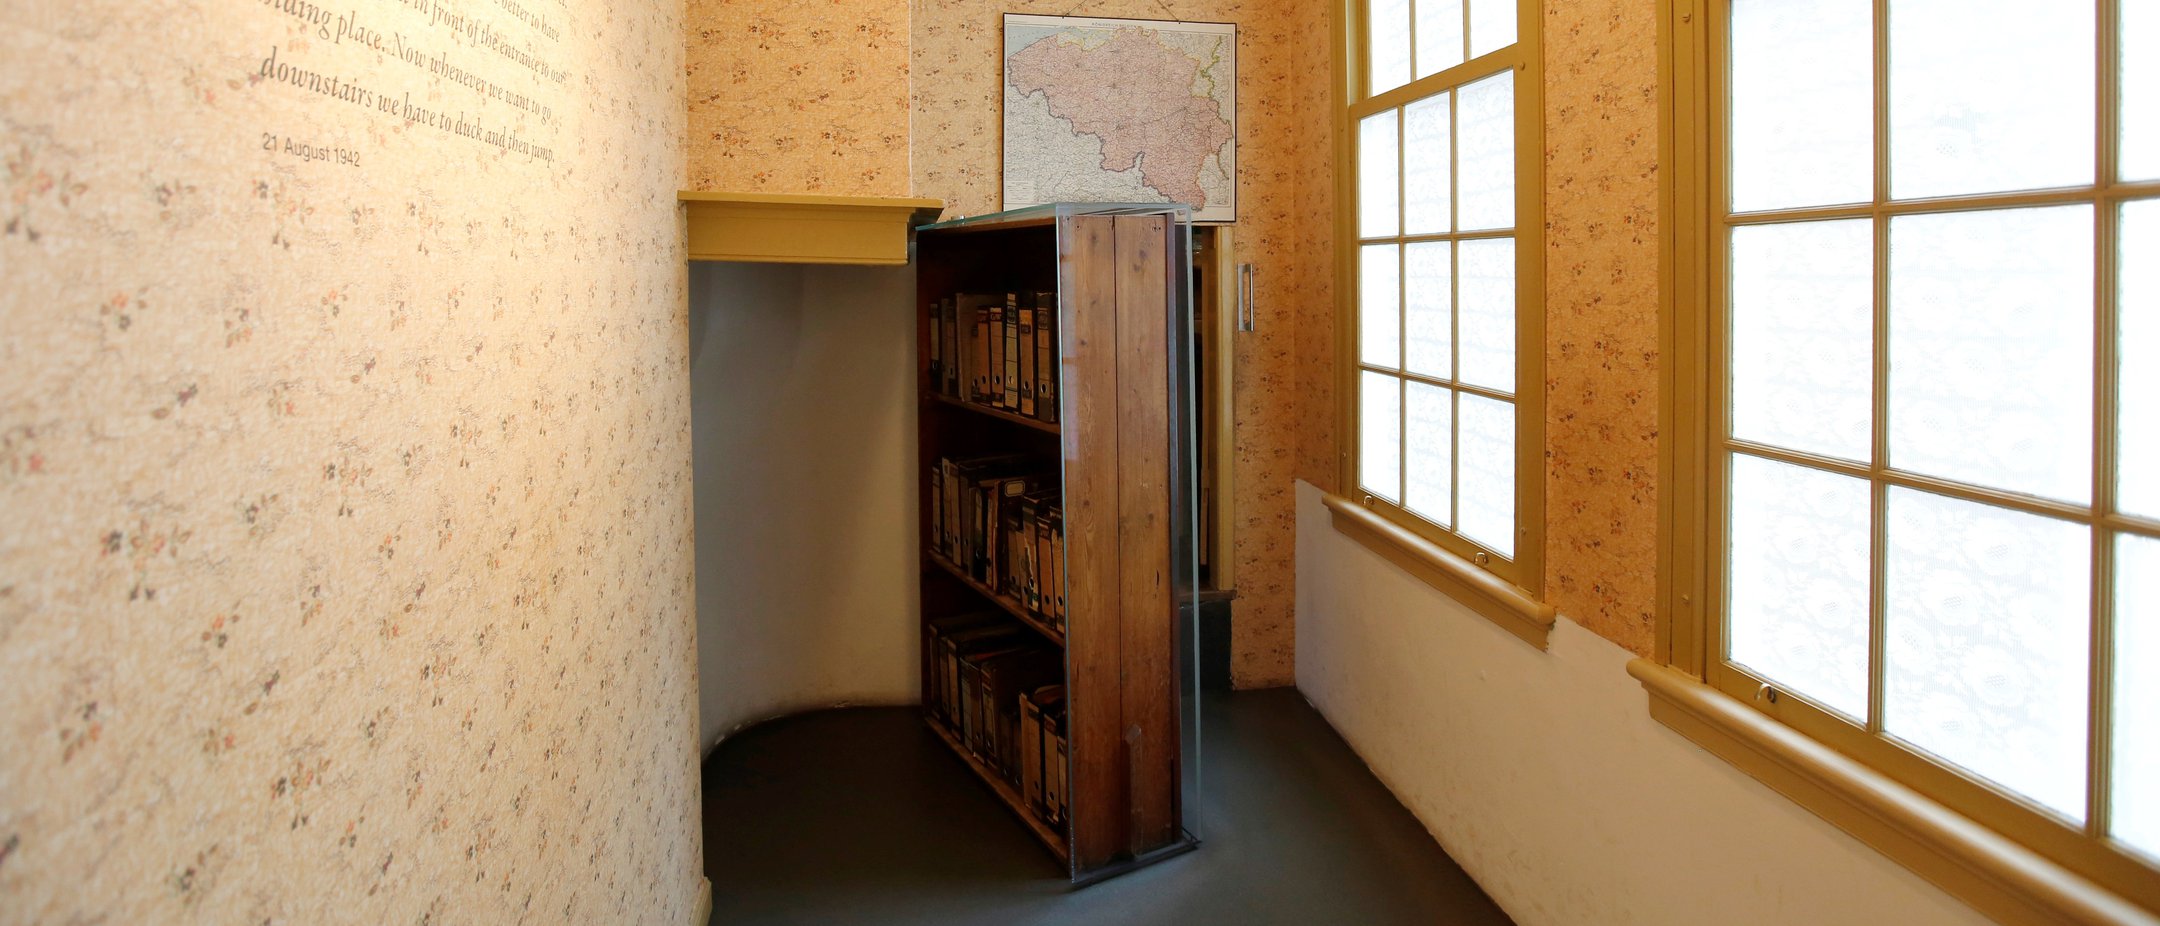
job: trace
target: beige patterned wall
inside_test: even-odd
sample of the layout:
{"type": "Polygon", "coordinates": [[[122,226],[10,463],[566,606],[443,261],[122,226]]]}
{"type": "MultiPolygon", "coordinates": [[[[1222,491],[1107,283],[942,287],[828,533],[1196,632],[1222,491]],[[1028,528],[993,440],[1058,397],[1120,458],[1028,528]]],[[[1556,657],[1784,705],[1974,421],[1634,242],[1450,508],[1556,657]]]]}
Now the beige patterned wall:
{"type": "Polygon", "coordinates": [[[1546,597],[1561,613],[1624,647],[1646,655],[1654,644],[1659,304],[1657,30],[1654,0],[1547,0],[1545,19],[1548,435],[1546,597]]]}
{"type": "Polygon", "coordinates": [[[683,243],[674,195],[682,176],[682,19],[669,4],[435,2],[456,21],[437,21],[421,0],[351,0],[325,12],[303,2],[15,0],[0,6],[0,268],[0,843],[0,923],[687,923],[700,887],[683,243]]]}
{"type": "MultiPolygon", "coordinates": [[[[1292,678],[1291,484],[1298,477],[1332,489],[1337,457],[1332,290],[1333,178],[1330,130],[1328,4],[1281,0],[908,0],[842,0],[878,40],[766,38],[809,35],[825,23],[825,5],[729,4],[701,15],[693,4],[692,83],[705,85],[733,51],[750,44],[777,64],[732,68],[771,89],[741,97],[771,134],[761,152],[798,151],[791,165],[771,168],[825,177],[882,168],[893,159],[882,146],[821,147],[829,131],[853,137],[890,132],[890,119],[851,111],[834,116],[825,101],[850,95],[846,76],[864,67],[905,70],[914,90],[908,139],[913,186],[879,191],[945,198],[953,215],[999,208],[1001,13],[1012,12],[1238,22],[1239,26],[1240,258],[1259,267],[1260,330],[1240,341],[1237,369],[1238,604],[1233,668],[1240,686],[1284,684],[1292,678]],[[907,60],[895,64],[885,30],[905,21],[907,60]]],[[[1646,653],[1652,642],[1655,552],[1657,249],[1655,3],[1645,0],[1545,0],[1548,338],[1547,597],[1565,614],[1626,647],[1646,653]]],[[[692,172],[704,188],[835,190],[804,179],[744,180],[692,172]]],[[[724,158],[729,147],[692,129],[691,160],[724,158]]]]}
{"type": "Polygon", "coordinates": [[[909,21],[905,0],[787,0],[783,3],[736,0],[688,0],[688,188],[703,190],[891,196],[909,196],[909,21]]]}

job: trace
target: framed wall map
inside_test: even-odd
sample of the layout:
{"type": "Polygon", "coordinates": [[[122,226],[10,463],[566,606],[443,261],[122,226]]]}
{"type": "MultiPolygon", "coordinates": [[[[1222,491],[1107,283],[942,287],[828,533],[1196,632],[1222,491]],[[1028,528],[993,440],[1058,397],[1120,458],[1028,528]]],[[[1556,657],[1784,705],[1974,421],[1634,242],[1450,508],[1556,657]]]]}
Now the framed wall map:
{"type": "Polygon", "coordinates": [[[1177,202],[1193,207],[1196,222],[1236,221],[1235,24],[1006,14],[1004,18],[1003,207],[1009,209],[1052,202],[1177,202]]]}

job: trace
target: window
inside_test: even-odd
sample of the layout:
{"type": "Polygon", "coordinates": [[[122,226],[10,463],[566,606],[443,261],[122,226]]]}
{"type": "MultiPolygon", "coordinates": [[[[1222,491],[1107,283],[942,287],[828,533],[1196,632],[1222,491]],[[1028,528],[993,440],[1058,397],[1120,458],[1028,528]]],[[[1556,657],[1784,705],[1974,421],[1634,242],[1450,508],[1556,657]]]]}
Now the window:
{"type": "Polygon", "coordinates": [[[1344,133],[1350,146],[1343,290],[1351,318],[1344,368],[1351,370],[1345,477],[1367,507],[1436,546],[1525,590],[1539,589],[1542,552],[1542,242],[1540,212],[1537,5],[1505,0],[1352,0],[1344,133]]]}
{"type": "Polygon", "coordinates": [[[2160,910],[2160,64],[2160,4],[2143,0],[1724,0],[1686,5],[1708,13],[1706,92],[1677,104],[1708,119],[1708,165],[1702,172],[1700,390],[1682,390],[1681,404],[1696,401],[1703,443],[1676,471],[1700,497],[1700,664],[1705,682],[2146,908],[2160,910]]]}

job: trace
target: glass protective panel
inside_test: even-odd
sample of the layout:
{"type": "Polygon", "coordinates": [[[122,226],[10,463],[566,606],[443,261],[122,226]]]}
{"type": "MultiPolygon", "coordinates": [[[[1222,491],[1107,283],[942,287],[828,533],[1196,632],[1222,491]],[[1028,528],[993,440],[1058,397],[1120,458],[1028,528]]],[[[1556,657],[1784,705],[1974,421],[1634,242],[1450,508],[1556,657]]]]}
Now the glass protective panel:
{"type": "Polygon", "coordinates": [[[2160,632],[2160,540],[2121,534],[2117,539],[2114,700],[2115,739],[2113,748],[2112,835],[2160,859],[2160,708],[2160,632]]]}
{"type": "Polygon", "coordinates": [[[2088,2],[2041,3],[2030,0],[1897,0],[1890,4],[1890,119],[1891,191],[1899,199],[2044,188],[2092,183],[2094,176],[2095,4],[2088,2]]]}
{"type": "Polygon", "coordinates": [[[2121,180],[2160,180],[2160,4],[2147,0],[2126,0],[2120,4],[2121,31],[2119,44],[2120,80],[2118,102],[2121,122],[2118,173],[2121,180]]]}
{"type": "Polygon", "coordinates": [[[2090,205],[1896,217],[1890,223],[1890,464],[1900,469],[2002,489],[2083,503],[2091,494],[2093,223],[2090,205]]]}
{"type": "Polygon", "coordinates": [[[1459,325],[1461,381],[1509,393],[1515,392],[1516,303],[1515,242],[1513,238],[1463,240],[1458,243],[1459,274],[1459,325]]]}
{"type": "Polygon", "coordinates": [[[1462,230],[1508,229],[1514,225],[1515,179],[1513,76],[1511,69],[1464,86],[1457,93],[1459,104],[1457,137],[1458,157],[1457,191],[1458,227],[1462,230]]]}
{"type": "Polygon", "coordinates": [[[1416,0],[1416,75],[1422,78],[1462,63],[1464,59],[1464,12],[1461,0],[1416,0]]]}
{"type": "Polygon", "coordinates": [[[1401,361],[1399,246],[1392,244],[1364,245],[1360,250],[1359,302],[1360,358],[1364,363],[1397,368],[1401,361]]]}
{"type": "Polygon", "coordinates": [[[2117,506],[2120,511],[2160,519],[2160,199],[2125,203],[2120,209],[2118,275],[2119,380],[2117,506]]]}
{"type": "Polygon", "coordinates": [[[1359,134],[1359,230],[1362,237],[1394,236],[1399,228],[1398,189],[1397,113],[1392,109],[1361,119],[1359,134]]]}
{"type": "Polygon", "coordinates": [[[1452,374],[1452,290],[1451,243],[1446,241],[1411,243],[1405,249],[1407,279],[1406,364],[1409,371],[1438,378],[1450,378],[1452,374]]]}
{"type": "Polygon", "coordinates": [[[1369,71],[1370,93],[1376,95],[1407,83],[1411,74],[1410,0],[1369,0],[1370,20],[1368,24],[1370,51],[1369,71]]]}
{"type": "Polygon", "coordinates": [[[1517,17],[1516,0],[1471,0],[1470,53],[1473,58],[1493,52],[1515,43],[1517,36],[1517,17]]]}
{"type": "Polygon", "coordinates": [[[1408,105],[1403,109],[1405,191],[1404,222],[1406,234],[1442,233],[1451,230],[1451,94],[1443,92],[1408,105]]]}
{"type": "Polygon", "coordinates": [[[1465,393],[1459,395],[1459,461],[1458,532],[1506,557],[1513,557],[1515,495],[1515,405],[1465,393]]]}
{"type": "Polygon", "coordinates": [[[1885,730],[1893,736],[1995,782],[2075,821],[2084,818],[2086,793],[2090,534],[2082,525],[1906,489],[1889,488],[1886,573],[1885,730]]]}
{"type": "Polygon", "coordinates": [[[1400,381],[1396,377],[1364,370],[1360,377],[1359,465],[1360,483],[1367,492],[1394,502],[1400,500],[1400,418],[1401,410],[1400,381]]]}
{"type": "Polygon", "coordinates": [[[1871,201],[1873,194],[1873,21],[1871,0],[1734,0],[1730,13],[1731,136],[1730,199],[1735,212],[1871,201]]]}
{"type": "Polygon", "coordinates": [[[1730,659],[1832,710],[1862,722],[1867,717],[1870,638],[1871,488],[1864,480],[1744,455],[1734,455],[1731,468],[1728,609],[1730,659]]]}
{"type": "Polygon", "coordinates": [[[1735,438],[1861,462],[1872,459],[1873,309],[1873,237],[1870,219],[1737,227],[1731,235],[1731,427],[1735,438]]]}
{"type": "Polygon", "coordinates": [[[1407,462],[1404,505],[1428,520],[1445,526],[1452,523],[1451,499],[1453,430],[1451,392],[1443,388],[1416,382],[1406,382],[1407,462]]]}

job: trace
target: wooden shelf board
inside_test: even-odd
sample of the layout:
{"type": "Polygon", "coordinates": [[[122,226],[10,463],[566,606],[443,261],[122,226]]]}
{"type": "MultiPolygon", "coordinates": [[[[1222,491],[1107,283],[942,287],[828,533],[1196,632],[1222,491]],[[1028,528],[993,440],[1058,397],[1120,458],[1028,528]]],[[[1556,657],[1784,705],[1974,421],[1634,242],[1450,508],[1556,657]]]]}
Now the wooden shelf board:
{"type": "Polygon", "coordinates": [[[935,219],[944,205],[936,199],[767,194],[739,192],[681,191],[677,196],[686,213],[688,258],[695,260],[830,264],[903,265],[908,262],[908,244],[913,227],[935,219]]]}
{"type": "Polygon", "coordinates": [[[1060,431],[1058,423],[1045,421],[940,393],[930,393],[927,397],[937,403],[964,409],[974,413],[1006,421],[1036,430],[1056,435],[1060,431]]]}
{"type": "Polygon", "coordinates": [[[1056,857],[1061,865],[1069,867],[1069,852],[1062,835],[1052,829],[1032,812],[1016,789],[962,745],[956,737],[939,722],[926,714],[924,718],[925,723],[942,742],[999,798],[1056,857]]]}
{"type": "Polygon", "coordinates": [[[1038,616],[1033,614],[1021,603],[1012,597],[995,591],[985,584],[975,579],[944,557],[934,552],[926,552],[925,557],[943,571],[964,583],[980,595],[992,601],[1019,621],[1061,648],[1065,646],[1065,636],[1038,616]]]}

